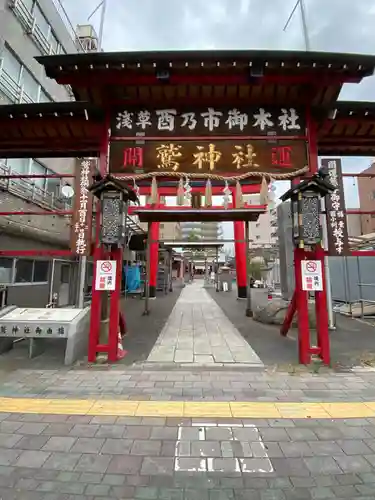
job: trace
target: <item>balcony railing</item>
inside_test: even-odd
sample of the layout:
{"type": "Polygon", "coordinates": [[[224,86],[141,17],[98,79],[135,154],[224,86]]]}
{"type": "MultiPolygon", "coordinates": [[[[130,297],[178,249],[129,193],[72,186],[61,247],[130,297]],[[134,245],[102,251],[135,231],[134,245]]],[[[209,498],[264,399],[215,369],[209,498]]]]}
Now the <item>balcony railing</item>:
{"type": "Polygon", "coordinates": [[[30,103],[34,102],[27,92],[25,92],[24,87],[19,85],[6,71],[0,63],[0,91],[14,103],[30,103]]]}
{"type": "Polygon", "coordinates": [[[47,39],[38,25],[35,18],[25,5],[22,0],[9,0],[9,6],[25,30],[31,37],[38,46],[43,54],[48,55],[52,55],[57,54],[51,43],[47,39]]]}
{"type": "MultiPolygon", "coordinates": [[[[55,194],[40,188],[28,179],[14,179],[0,178],[0,188],[18,197],[26,200],[46,209],[52,209],[61,210],[70,209],[70,205],[64,199],[57,196],[55,194]]],[[[19,173],[11,169],[5,165],[0,161],[0,175],[8,175],[12,174],[16,175],[20,175],[19,173]]]]}

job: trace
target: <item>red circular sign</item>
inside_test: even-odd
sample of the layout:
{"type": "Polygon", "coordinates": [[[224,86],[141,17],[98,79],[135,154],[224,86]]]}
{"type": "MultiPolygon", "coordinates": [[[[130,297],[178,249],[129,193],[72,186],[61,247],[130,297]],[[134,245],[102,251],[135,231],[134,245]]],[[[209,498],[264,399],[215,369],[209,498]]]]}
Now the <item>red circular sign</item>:
{"type": "Polygon", "coordinates": [[[312,273],[316,272],[317,268],[317,267],[316,263],[312,261],[308,261],[306,265],[306,267],[307,271],[312,273]]]}
{"type": "Polygon", "coordinates": [[[107,273],[111,272],[112,268],[112,264],[110,262],[106,261],[101,264],[101,270],[106,273],[107,273]]]}

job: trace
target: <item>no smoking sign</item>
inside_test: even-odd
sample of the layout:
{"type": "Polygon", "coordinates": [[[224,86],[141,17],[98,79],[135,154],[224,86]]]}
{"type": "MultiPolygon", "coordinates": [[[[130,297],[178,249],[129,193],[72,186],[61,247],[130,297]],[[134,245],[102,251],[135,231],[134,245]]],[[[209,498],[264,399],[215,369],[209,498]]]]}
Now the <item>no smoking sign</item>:
{"type": "Polygon", "coordinates": [[[116,261],[102,260],[97,261],[96,269],[95,290],[102,291],[114,291],[116,284],[116,261]]]}
{"type": "Polygon", "coordinates": [[[315,260],[306,260],[301,262],[302,284],[302,290],[307,291],[323,291],[322,265],[321,261],[315,260]]]}

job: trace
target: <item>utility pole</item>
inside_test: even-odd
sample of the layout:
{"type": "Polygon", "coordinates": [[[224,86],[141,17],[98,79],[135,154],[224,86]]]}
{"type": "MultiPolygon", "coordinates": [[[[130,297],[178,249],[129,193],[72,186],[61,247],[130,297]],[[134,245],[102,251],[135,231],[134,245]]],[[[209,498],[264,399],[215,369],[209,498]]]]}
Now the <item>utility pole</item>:
{"type": "Polygon", "coordinates": [[[298,7],[300,7],[300,11],[302,27],[305,47],[306,52],[310,51],[310,43],[308,30],[306,16],[306,11],[305,4],[304,0],[297,0],[297,1],[285,25],[283,29],[284,33],[286,31],[294,14],[298,7]]]}

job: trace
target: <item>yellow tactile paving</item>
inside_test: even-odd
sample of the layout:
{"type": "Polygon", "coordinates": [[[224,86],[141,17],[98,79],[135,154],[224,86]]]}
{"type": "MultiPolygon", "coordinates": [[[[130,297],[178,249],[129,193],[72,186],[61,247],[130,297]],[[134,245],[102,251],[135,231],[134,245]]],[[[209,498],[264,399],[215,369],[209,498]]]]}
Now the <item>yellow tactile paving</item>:
{"type": "Polygon", "coordinates": [[[0,398],[0,412],[13,413],[87,415],[139,416],[167,417],[233,418],[297,419],[350,418],[358,418],[375,417],[375,402],[319,402],[315,403],[299,402],[206,402],[150,401],[104,400],[54,399],[12,398],[0,398]]]}

